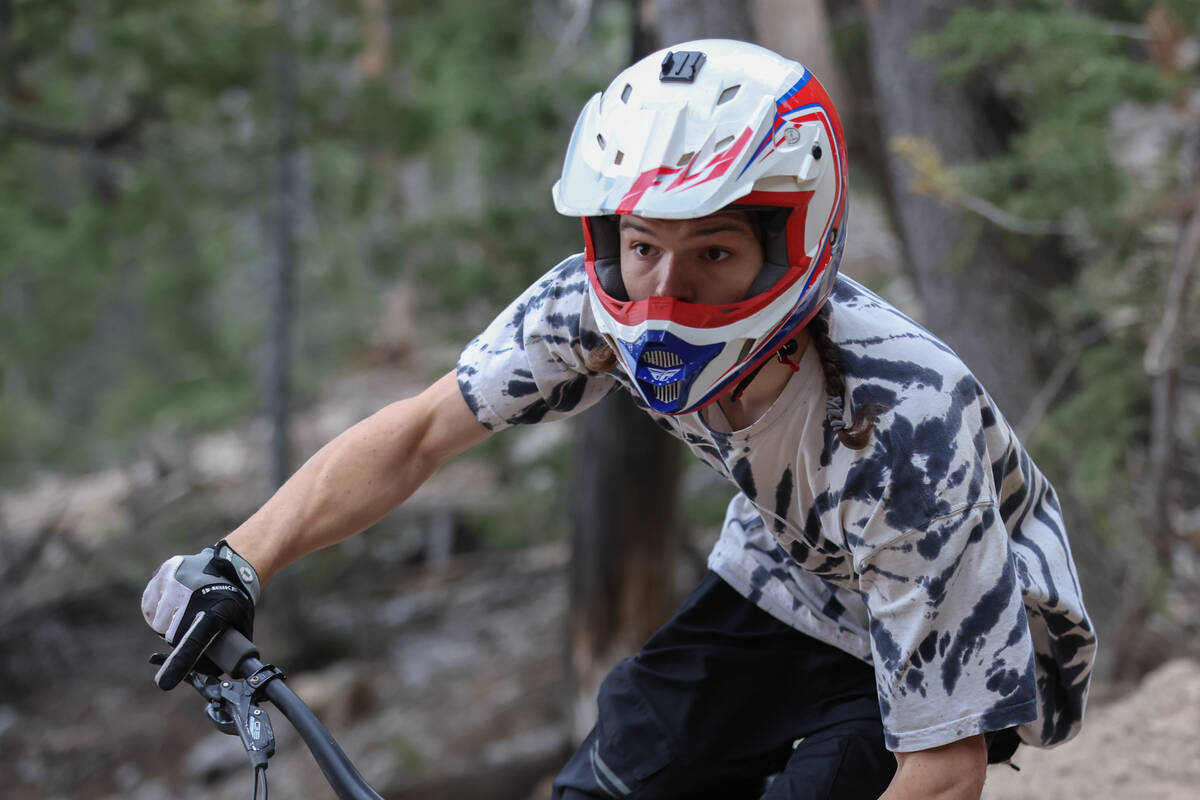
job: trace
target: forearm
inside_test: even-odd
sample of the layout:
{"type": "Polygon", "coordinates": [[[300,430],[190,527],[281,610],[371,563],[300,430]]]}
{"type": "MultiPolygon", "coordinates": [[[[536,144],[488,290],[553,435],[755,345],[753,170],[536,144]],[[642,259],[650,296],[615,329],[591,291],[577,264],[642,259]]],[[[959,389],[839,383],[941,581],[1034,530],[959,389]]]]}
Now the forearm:
{"type": "Polygon", "coordinates": [[[897,753],[897,771],[891,783],[879,800],[979,800],[986,775],[986,748],[982,736],[974,736],[938,748],[910,753],[897,753]]]}
{"type": "Polygon", "coordinates": [[[445,460],[489,435],[467,409],[450,374],[416,397],[394,403],[343,432],[313,455],[261,508],[227,537],[227,542],[254,566],[264,584],[286,565],[311,552],[344,539],[367,528],[412,494],[445,460]]]}
{"type": "Polygon", "coordinates": [[[226,540],[256,568],[264,584],[281,568],[306,554],[346,538],[370,526],[420,485],[424,471],[416,463],[396,463],[406,448],[403,433],[387,422],[396,412],[389,406],[345,431],[314,454],[257,512],[229,535],[226,540]]]}

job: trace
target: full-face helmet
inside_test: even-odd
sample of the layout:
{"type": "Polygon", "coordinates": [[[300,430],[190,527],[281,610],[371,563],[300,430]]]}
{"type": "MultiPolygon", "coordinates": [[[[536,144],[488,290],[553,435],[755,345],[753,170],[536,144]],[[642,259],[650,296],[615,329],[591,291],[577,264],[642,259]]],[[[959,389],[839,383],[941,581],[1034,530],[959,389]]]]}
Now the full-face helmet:
{"type": "Polygon", "coordinates": [[[582,217],[591,306],[601,332],[649,407],[667,415],[697,411],[748,377],[816,314],[832,290],[845,240],[847,173],[845,142],[840,120],[826,91],[806,67],[761,47],[735,40],[698,40],[656,52],[626,69],[586,104],[576,124],[553,195],[558,212],[582,217]],[[727,207],[755,212],[764,232],[764,266],[743,300],[723,305],[702,305],[664,296],[630,301],[621,278],[618,221],[622,213],[661,219],[700,218],[727,207]]]}

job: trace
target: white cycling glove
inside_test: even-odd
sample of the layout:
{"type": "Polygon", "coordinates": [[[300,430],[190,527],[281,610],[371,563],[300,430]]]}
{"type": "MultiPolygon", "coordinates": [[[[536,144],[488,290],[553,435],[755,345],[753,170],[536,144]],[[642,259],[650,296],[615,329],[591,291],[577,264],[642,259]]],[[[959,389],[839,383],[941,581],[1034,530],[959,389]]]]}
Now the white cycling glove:
{"type": "Polygon", "coordinates": [[[147,623],[173,647],[155,676],[156,685],[165,690],[173,688],[192,670],[198,667],[212,671],[203,654],[220,633],[231,626],[252,640],[254,609],[260,593],[259,579],[253,567],[223,540],[192,556],[177,555],[164,562],[155,572],[143,593],[141,607],[147,623]]]}

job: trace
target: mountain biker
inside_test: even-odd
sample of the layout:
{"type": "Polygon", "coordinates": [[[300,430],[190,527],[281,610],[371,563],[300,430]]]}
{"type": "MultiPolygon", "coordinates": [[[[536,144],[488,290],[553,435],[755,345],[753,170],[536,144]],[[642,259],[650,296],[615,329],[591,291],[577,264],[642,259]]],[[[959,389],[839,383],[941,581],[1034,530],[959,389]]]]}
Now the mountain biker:
{"type": "Polygon", "coordinates": [[[705,39],[661,51],[631,66],[584,106],[553,193],[558,211],[583,218],[584,253],[567,258],[522,294],[464,349],[456,369],[415,397],[389,405],[324,446],[256,513],[214,547],[164,562],[146,588],[142,613],[175,648],[155,678],[163,689],[178,683],[217,633],[230,624],[249,635],[261,586],[288,562],[361,531],[410,495],[441,463],[505,427],[567,418],[619,388],[737,488],[704,580],[637,655],[618,664],[600,687],[598,723],[554,783],[554,797],[979,798],[988,761],[1007,760],[1019,742],[1046,747],[1072,738],[1081,725],[1095,649],[1056,496],[982,386],[947,346],[837,269],[846,240],[847,184],[845,141],[838,115],[820,83],[801,65],[749,43],[705,39]]]}

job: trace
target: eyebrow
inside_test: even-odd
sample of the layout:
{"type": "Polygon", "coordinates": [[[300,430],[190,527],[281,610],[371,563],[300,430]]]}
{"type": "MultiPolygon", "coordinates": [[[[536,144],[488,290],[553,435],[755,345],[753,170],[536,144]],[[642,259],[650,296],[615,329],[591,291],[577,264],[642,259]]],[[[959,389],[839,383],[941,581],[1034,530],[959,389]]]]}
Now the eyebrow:
{"type": "MultiPolygon", "coordinates": [[[[689,233],[686,238],[692,239],[723,232],[732,232],[747,233],[753,236],[755,232],[746,221],[739,218],[737,222],[731,221],[736,218],[730,217],[728,222],[715,222],[710,225],[695,230],[689,233]]],[[[623,215],[619,225],[619,229],[628,228],[649,235],[655,235],[653,230],[635,221],[628,215],[623,215]]]]}

